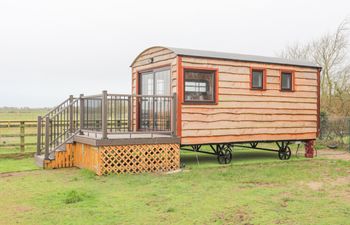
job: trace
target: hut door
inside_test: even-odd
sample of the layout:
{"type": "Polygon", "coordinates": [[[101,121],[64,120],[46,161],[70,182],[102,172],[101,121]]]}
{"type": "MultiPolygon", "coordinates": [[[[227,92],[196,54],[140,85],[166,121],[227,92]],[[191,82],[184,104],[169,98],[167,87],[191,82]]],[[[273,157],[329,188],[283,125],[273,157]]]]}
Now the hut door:
{"type": "Polygon", "coordinates": [[[159,98],[151,96],[170,96],[170,68],[164,68],[149,72],[141,73],[140,78],[139,86],[140,94],[146,96],[140,98],[139,105],[140,110],[139,111],[139,129],[144,130],[168,130],[170,127],[170,113],[169,102],[164,98],[159,97],[159,98]]]}

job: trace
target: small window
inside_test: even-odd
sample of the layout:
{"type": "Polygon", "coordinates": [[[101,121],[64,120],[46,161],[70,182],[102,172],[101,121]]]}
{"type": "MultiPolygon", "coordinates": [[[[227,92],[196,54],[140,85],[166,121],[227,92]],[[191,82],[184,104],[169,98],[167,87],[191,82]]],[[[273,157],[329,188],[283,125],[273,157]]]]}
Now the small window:
{"type": "Polygon", "coordinates": [[[282,72],[281,75],[281,90],[285,90],[290,91],[292,90],[292,73],[290,72],[282,72]]]}
{"type": "Polygon", "coordinates": [[[184,77],[184,87],[185,85],[184,92],[184,96],[185,102],[213,102],[215,101],[214,97],[215,79],[215,71],[199,71],[185,70],[184,77]]]}
{"type": "Polygon", "coordinates": [[[251,85],[252,89],[262,89],[260,90],[264,89],[264,71],[262,70],[258,70],[254,69],[252,70],[251,79],[251,85]]]}

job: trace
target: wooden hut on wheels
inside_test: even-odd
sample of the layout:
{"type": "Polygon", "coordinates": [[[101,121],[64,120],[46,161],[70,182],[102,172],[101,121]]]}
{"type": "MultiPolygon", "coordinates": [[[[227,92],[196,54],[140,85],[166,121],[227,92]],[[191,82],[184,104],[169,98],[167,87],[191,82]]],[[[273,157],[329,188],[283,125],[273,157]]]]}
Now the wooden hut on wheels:
{"type": "Polygon", "coordinates": [[[305,142],[305,157],[313,157],[313,142],[319,133],[320,93],[320,67],[312,63],[278,58],[156,46],[147,49],[140,53],[132,63],[132,93],[128,95],[112,94],[103,91],[100,95],[70,97],[43,117],[38,116],[38,142],[36,158],[38,163],[45,168],[54,168],[74,166],[91,169],[100,175],[111,173],[166,171],[178,169],[180,164],[180,149],[212,154],[217,156],[219,163],[231,163],[233,146],[246,147],[263,150],[276,151],[281,160],[289,159],[291,155],[290,144],[296,141],[305,142]],[[274,142],[278,148],[271,149],[258,146],[263,142],[274,142]]]}

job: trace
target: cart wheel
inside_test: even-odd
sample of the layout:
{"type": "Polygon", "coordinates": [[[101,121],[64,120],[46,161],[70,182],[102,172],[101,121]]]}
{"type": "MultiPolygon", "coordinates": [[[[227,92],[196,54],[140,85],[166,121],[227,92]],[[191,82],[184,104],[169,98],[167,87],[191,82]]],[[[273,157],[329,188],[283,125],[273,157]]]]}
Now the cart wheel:
{"type": "Polygon", "coordinates": [[[217,156],[219,164],[229,164],[232,160],[232,150],[228,147],[226,147],[226,148],[219,151],[219,155],[217,156]]]}
{"type": "Polygon", "coordinates": [[[286,160],[290,159],[291,155],[291,150],[289,146],[288,145],[285,149],[281,149],[278,151],[278,155],[280,160],[286,160]]]}

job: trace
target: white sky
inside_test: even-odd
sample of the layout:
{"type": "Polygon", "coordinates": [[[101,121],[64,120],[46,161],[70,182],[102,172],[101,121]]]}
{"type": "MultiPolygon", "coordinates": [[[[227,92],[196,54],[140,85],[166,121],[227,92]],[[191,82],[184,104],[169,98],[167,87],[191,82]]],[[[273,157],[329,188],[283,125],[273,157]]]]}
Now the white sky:
{"type": "Polygon", "coordinates": [[[95,94],[105,89],[112,93],[130,93],[131,75],[129,66],[133,59],[144,49],[155,45],[263,55],[273,56],[288,44],[298,41],[306,41],[317,37],[326,32],[334,30],[341,21],[350,14],[350,0],[325,1],[321,0],[281,0],[277,1],[265,0],[225,1],[221,0],[209,1],[201,0],[197,1],[183,0],[170,1],[140,0],[116,1],[63,0],[57,1],[19,0],[0,0],[0,106],[36,107],[54,106],[72,94],[76,95],[80,93],[95,94]]]}

